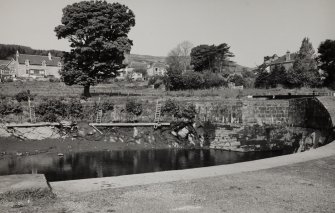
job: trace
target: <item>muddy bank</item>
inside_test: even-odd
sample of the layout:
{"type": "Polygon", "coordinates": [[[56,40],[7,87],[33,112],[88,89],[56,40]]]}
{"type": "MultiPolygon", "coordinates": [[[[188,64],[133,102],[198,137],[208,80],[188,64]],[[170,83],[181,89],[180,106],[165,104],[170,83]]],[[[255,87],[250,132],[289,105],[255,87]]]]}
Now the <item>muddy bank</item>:
{"type": "Polygon", "coordinates": [[[185,123],[179,122],[168,127],[161,126],[157,128],[151,127],[99,127],[99,129],[92,127],[86,122],[79,122],[74,124],[68,122],[65,126],[63,123],[53,125],[41,123],[36,123],[32,126],[28,126],[32,124],[20,124],[2,125],[0,128],[2,132],[0,135],[0,155],[14,154],[20,156],[25,154],[29,155],[48,152],[72,152],[89,151],[112,150],[171,148],[198,148],[202,146],[201,142],[195,129],[189,122],[185,123]]]}

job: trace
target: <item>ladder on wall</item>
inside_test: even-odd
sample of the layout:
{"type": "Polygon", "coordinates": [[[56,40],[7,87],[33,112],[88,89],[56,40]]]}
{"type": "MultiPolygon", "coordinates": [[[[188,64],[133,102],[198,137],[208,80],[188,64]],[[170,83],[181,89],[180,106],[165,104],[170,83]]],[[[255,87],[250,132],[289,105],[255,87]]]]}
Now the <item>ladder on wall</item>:
{"type": "Polygon", "coordinates": [[[161,102],[160,104],[159,100],[157,100],[156,105],[155,115],[154,122],[155,123],[154,128],[156,129],[158,126],[160,122],[161,114],[161,102]]]}
{"type": "Polygon", "coordinates": [[[35,110],[36,112],[35,107],[36,106],[31,106],[31,107],[30,122],[35,123],[36,121],[36,117],[35,110]]]}
{"type": "Polygon", "coordinates": [[[102,110],[103,109],[99,109],[97,112],[96,123],[101,123],[102,117],[102,113],[103,115],[102,110]]]}
{"type": "Polygon", "coordinates": [[[31,123],[35,123],[36,121],[35,106],[32,106],[31,103],[30,97],[28,97],[28,101],[29,113],[29,118],[31,123]]]}

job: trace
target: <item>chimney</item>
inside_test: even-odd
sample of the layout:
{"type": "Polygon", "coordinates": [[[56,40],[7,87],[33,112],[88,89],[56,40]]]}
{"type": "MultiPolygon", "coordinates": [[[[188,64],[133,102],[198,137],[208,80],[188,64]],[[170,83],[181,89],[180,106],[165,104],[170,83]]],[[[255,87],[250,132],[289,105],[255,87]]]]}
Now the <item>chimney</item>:
{"type": "Polygon", "coordinates": [[[18,61],[19,55],[18,49],[16,52],[16,61],[18,61]]]}
{"type": "Polygon", "coordinates": [[[52,60],[52,56],[50,52],[48,54],[48,59],[51,60],[52,60]]]}
{"type": "Polygon", "coordinates": [[[286,61],[290,61],[291,60],[290,55],[290,51],[287,51],[286,54],[286,61]]]}

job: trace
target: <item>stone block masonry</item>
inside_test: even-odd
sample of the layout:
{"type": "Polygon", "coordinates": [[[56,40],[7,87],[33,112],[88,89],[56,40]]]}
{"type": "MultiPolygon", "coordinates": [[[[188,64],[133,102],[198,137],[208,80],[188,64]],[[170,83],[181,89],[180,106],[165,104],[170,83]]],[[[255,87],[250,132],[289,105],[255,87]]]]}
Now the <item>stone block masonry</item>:
{"type": "MultiPolygon", "coordinates": [[[[310,138],[316,136],[323,139],[316,143],[321,144],[326,143],[328,130],[332,128],[332,123],[328,112],[319,100],[312,98],[300,98],[302,99],[282,100],[270,100],[254,99],[232,100],[225,100],[213,102],[196,102],[199,120],[207,120],[219,124],[215,131],[215,138],[211,143],[210,148],[240,151],[251,151],[280,150],[287,146],[293,149],[298,146],[300,140],[306,141],[310,138]],[[222,124],[227,125],[222,128],[222,124]]],[[[314,146],[313,142],[310,142],[309,146],[314,146]]]]}

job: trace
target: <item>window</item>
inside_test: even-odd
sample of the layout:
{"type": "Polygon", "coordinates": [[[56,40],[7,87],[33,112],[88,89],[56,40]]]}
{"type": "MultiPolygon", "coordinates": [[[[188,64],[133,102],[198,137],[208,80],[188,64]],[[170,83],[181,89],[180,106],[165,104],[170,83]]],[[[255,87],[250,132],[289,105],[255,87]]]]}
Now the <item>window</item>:
{"type": "Polygon", "coordinates": [[[29,60],[27,58],[25,61],[25,65],[28,66],[29,66],[29,60]]]}
{"type": "Polygon", "coordinates": [[[42,62],[42,66],[46,66],[46,61],[44,59],[42,62]]]}

